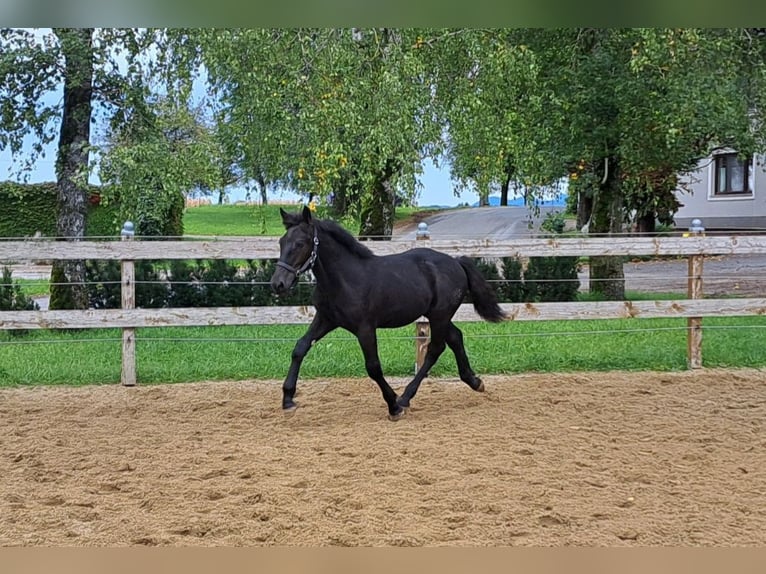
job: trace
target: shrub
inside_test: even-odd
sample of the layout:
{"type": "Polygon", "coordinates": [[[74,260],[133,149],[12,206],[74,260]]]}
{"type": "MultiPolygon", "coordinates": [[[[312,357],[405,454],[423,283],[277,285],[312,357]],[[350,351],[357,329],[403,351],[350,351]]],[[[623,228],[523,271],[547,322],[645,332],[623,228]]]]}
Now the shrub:
{"type": "MultiPolygon", "coordinates": [[[[495,259],[474,258],[473,260],[479,272],[489,283],[495,292],[499,302],[504,301],[504,283],[502,282],[500,272],[495,259]]],[[[469,293],[466,298],[466,302],[473,302],[469,293]]]]}
{"type": "Polygon", "coordinates": [[[179,193],[166,198],[158,192],[148,192],[138,199],[130,209],[133,213],[122,213],[123,218],[132,220],[136,227],[136,235],[144,237],[181,237],[183,233],[183,216],[185,205],[184,197],[179,193]]]}
{"type": "Polygon", "coordinates": [[[29,297],[23,292],[21,286],[12,279],[12,272],[9,267],[4,266],[2,272],[2,279],[0,279],[0,310],[6,311],[17,310],[23,311],[26,310],[39,310],[39,306],[29,297]]]}
{"type": "MultiPolygon", "coordinates": [[[[39,310],[37,303],[23,292],[21,286],[12,280],[12,272],[9,267],[4,266],[2,272],[2,278],[0,278],[0,311],[18,311],[39,310]]],[[[28,332],[25,330],[9,330],[10,336],[18,336],[28,332]]]]}
{"type": "Polygon", "coordinates": [[[558,211],[546,213],[546,216],[541,224],[541,229],[553,234],[561,234],[564,232],[566,224],[566,220],[563,212],[558,211]]]}
{"type": "Polygon", "coordinates": [[[502,258],[503,278],[501,293],[502,293],[501,301],[510,302],[522,302],[525,298],[525,290],[522,275],[523,266],[519,259],[512,257],[502,258]]]}
{"type": "MultiPolygon", "coordinates": [[[[313,285],[302,279],[293,291],[278,298],[271,290],[269,282],[275,268],[275,261],[248,260],[244,264],[223,260],[174,260],[169,262],[153,261],[136,261],[136,306],[142,308],[177,307],[222,307],[287,305],[310,305],[313,285]]],[[[89,303],[92,308],[119,308],[121,304],[121,274],[120,263],[116,261],[87,261],[86,268],[89,303]]]]}
{"type": "MultiPolygon", "coordinates": [[[[113,260],[88,260],[86,264],[86,277],[89,306],[98,309],[121,308],[121,263],[113,260]]],[[[168,294],[168,287],[162,279],[163,270],[161,264],[156,264],[150,261],[141,260],[135,263],[135,294],[136,306],[142,308],[160,308],[166,305],[168,294]]]]}
{"type": "Polygon", "coordinates": [[[524,300],[532,302],[572,301],[577,299],[580,285],[578,277],[578,257],[543,257],[531,258],[524,274],[524,300]]]}

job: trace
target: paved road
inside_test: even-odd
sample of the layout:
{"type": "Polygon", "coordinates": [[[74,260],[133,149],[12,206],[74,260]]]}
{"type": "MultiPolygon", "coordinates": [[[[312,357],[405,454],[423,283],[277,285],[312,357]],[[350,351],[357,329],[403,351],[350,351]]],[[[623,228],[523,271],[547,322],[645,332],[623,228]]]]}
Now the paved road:
{"type": "MultiPolygon", "coordinates": [[[[433,239],[478,238],[508,239],[529,236],[539,231],[541,224],[548,213],[562,211],[564,208],[542,207],[538,214],[533,214],[529,209],[522,207],[482,207],[479,208],[452,209],[437,213],[425,219],[433,239]]],[[[418,227],[414,224],[394,230],[394,236],[410,239],[414,238],[418,227]]]]}
{"type": "MultiPolygon", "coordinates": [[[[432,238],[480,238],[509,239],[534,235],[548,212],[560,211],[561,208],[544,207],[536,217],[525,208],[517,207],[484,207],[450,210],[425,218],[432,238]]],[[[765,296],[766,290],[766,255],[743,255],[709,257],[704,261],[703,290],[707,296],[735,295],[746,296],[765,296]]],[[[662,293],[669,292],[685,292],[687,288],[688,264],[686,259],[630,262],[624,265],[625,283],[626,290],[662,293]]],[[[414,223],[395,231],[395,236],[414,239],[417,228],[414,223]]],[[[589,271],[586,265],[579,274],[581,290],[587,291],[589,287],[589,271]]]]}
{"type": "MultiPolygon", "coordinates": [[[[706,257],[703,263],[703,293],[708,297],[719,297],[725,295],[759,297],[766,296],[766,255],[729,255],[706,257]]],[[[685,293],[687,289],[688,259],[674,259],[646,262],[633,262],[624,264],[625,284],[626,290],[662,293],[668,292],[685,293]]],[[[581,272],[581,289],[587,289],[587,268],[581,272]]]]}

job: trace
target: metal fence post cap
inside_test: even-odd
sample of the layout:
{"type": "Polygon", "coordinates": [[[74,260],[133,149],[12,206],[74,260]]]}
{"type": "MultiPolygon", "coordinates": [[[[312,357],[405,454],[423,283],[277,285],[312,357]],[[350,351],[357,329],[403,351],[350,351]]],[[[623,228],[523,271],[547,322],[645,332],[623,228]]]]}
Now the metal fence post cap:
{"type": "Polygon", "coordinates": [[[693,218],[691,222],[689,229],[690,232],[699,233],[704,232],[705,230],[701,219],[697,218],[693,218]]]}
{"type": "Polygon", "coordinates": [[[134,236],[135,232],[134,230],[134,226],[133,222],[129,221],[125,221],[123,227],[121,231],[121,235],[124,236],[134,236]]]}

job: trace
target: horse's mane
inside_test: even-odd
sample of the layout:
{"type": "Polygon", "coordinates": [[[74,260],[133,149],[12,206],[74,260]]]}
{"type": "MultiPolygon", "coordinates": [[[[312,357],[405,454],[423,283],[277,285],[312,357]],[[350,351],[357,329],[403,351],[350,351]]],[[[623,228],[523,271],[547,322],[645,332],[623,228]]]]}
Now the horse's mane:
{"type": "Polygon", "coordinates": [[[345,248],[350,252],[360,258],[366,259],[375,256],[369,248],[365,246],[338,224],[331,220],[315,220],[315,224],[323,231],[329,234],[334,240],[345,248]]]}

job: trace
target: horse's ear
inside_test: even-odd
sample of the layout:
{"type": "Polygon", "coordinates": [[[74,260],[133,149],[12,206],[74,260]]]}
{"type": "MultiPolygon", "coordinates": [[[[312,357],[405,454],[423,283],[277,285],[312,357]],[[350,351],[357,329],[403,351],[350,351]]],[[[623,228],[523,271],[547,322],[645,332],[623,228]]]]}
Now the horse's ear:
{"type": "Polygon", "coordinates": [[[308,206],[304,206],[302,212],[302,218],[305,223],[311,223],[312,215],[311,217],[311,212],[308,206]]]}
{"type": "Polygon", "coordinates": [[[280,213],[284,227],[287,229],[292,226],[296,225],[295,219],[295,215],[287,212],[282,208],[280,206],[280,213]]]}

